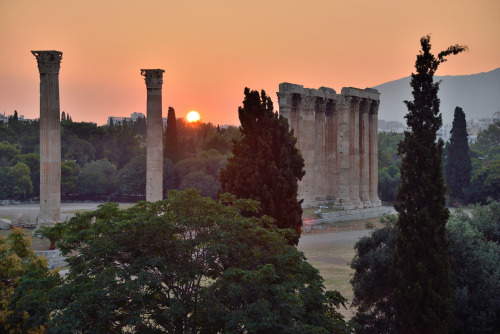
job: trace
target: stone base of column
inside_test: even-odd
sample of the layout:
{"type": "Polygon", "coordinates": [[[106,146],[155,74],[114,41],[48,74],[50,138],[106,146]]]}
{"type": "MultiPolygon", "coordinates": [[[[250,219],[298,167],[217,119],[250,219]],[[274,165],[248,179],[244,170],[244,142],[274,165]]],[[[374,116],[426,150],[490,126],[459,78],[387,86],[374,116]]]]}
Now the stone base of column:
{"type": "Polygon", "coordinates": [[[363,208],[362,202],[361,201],[359,197],[355,197],[351,198],[351,204],[356,208],[363,208]]]}
{"type": "Polygon", "coordinates": [[[373,198],[370,200],[372,205],[372,207],[380,207],[382,205],[381,200],[377,197],[378,198],[373,198]]]}
{"type": "Polygon", "coordinates": [[[60,222],[60,219],[56,219],[50,215],[40,213],[37,218],[37,222],[39,226],[52,226],[56,224],[58,222],[60,222]]]}
{"type": "Polygon", "coordinates": [[[373,206],[371,202],[372,201],[366,200],[362,202],[363,208],[372,208],[373,206]]]}

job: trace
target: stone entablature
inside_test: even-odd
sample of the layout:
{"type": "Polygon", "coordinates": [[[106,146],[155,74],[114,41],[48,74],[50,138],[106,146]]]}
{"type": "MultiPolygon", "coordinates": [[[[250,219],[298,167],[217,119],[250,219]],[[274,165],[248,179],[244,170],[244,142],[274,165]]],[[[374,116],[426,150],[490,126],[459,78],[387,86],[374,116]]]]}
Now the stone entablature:
{"type": "Polygon", "coordinates": [[[350,87],[343,87],[340,95],[332,88],[323,87],[316,89],[305,88],[300,84],[280,83],[278,97],[280,114],[287,118],[305,162],[305,176],[299,184],[299,198],[304,200],[303,206],[314,206],[329,202],[345,209],[376,207],[381,205],[378,195],[378,144],[377,140],[379,93],[374,89],[361,89],[350,87]]]}

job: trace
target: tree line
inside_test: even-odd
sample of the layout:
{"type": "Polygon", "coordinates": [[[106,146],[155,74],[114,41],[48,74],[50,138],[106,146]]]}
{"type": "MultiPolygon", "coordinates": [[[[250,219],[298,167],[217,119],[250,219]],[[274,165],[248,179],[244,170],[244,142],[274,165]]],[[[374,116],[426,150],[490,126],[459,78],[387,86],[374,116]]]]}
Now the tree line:
{"type": "MultiPolygon", "coordinates": [[[[61,122],[61,193],[64,199],[101,199],[105,196],[126,194],[136,196],[136,199],[142,199],[145,193],[146,173],[146,152],[145,143],[146,121],[143,117],[134,122],[123,122],[106,126],[98,126],[94,123],[74,122],[63,112],[61,122]]],[[[164,189],[185,189],[192,187],[200,189],[203,195],[215,197],[219,189],[218,174],[220,168],[225,165],[227,157],[231,152],[233,141],[240,138],[239,129],[233,126],[222,128],[209,123],[188,124],[181,119],[176,119],[174,108],[169,108],[169,121],[164,132],[164,189]]],[[[39,158],[39,121],[22,121],[13,115],[5,125],[0,125],[0,194],[0,199],[25,199],[39,196],[40,179],[39,158]]]]}
{"type": "MultiPolygon", "coordinates": [[[[478,133],[477,140],[473,143],[469,144],[466,126],[466,115],[462,108],[456,106],[450,140],[444,146],[442,167],[444,172],[445,181],[447,188],[447,196],[448,204],[463,205],[475,203],[485,204],[491,199],[500,201],[500,122],[490,124],[488,128],[478,133]]],[[[379,150],[378,154],[379,166],[379,194],[381,199],[386,202],[394,202],[398,188],[401,182],[400,168],[401,164],[401,158],[397,152],[398,146],[404,135],[399,133],[379,132],[378,137],[379,150]]]]}

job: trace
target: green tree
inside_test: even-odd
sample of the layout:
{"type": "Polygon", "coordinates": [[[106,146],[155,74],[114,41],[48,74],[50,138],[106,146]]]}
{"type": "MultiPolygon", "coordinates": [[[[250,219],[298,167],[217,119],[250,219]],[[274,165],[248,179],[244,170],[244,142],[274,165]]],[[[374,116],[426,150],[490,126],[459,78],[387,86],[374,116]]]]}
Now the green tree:
{"type": "Polygon", "coordinates": [[[496,200],[500,200],[500,161],[493,161],[488,165],[481,168],[477,171],[474,174],[471,181],[471,192],[472,201],[481,203],[486,204],[490,198],[496,200]]]}
{"type": "Polygon", "coordinates": [[[56,272],[52,272],[47,269],[47,260],[43,257],[36,257],[31,247],[31,238],[24,235],[23,229],[15,228],[7,239],[0,237],[0,333],[44,333],[49,319],[47,292],[59,283],[60,277],[56,272]]]}
{"type": "Polygon", "coordinates": [[[305,261],[304,255],[288,244],[279,230],[266,228],[271,218],[244,217],[239,213],[242,209],[255,210],[257,203],[247,200],[236,200],[234,196],[227,194],[221,196],[221,203],[200,195],[195,189],[182,192],[170,191],[167,200],[154,203],[144,202],[125,210],[119,210],[116,203],[102,204],[97,211],[79,214],[66,224],[67,232],[58,245],[67,254],[70,268],[64,283],[51,292],[50,297],[55,303],[51,333],[86,332],[197,333],[329,333],[346,331],[346,324],[336,309],[344,300],[338,292],[324,290],[323,281],[318,271],[305,261]]]}
{"type": "Polygon", "coordinates": [[[29,153],[27,154],[22,154],[15,156],[13,160],[12,159],[12,164],[16,164],[19,162],[23,162],[29,167],[30,171],[30,177],[33,189],[31,194],[34,196],[38,196],[40,191],[40,163],[39,154],[29,153]]]}
{"type": "MultiPolygon", "coordinates": [[[[447,236],[450,241],[449,249],[451,285],[454,292],[455,303],[453,313],[453,322],[449,333],[497,333],[500,328],[500,291],[497,287],[500,283],[500,270],[498,266],[500,259],[500,203],[494,202],[484,206],[473,206],[470,215],[458,210],[451,216],[446,225],[447,236]]],[[[356,254],[351,264],[354,274],[351,282],[354,293],[353,305],[358,307],[353,320],[360,325],[356,332],[365,334],[372,333],[396,333],[393,325],[395,312],[393,301],[393,278],[389,273],[394,254],[397,218],[393,215],[382,219],[383,227],[375,230],[368,236],[362,238],[355,245],[356,254]]]]}
{"type": "Polygon", "coordinates": [[[117,185],[120,192],[124,194],[144,195],[146,187],[146,155],[141,155],[133,159],[120,170],[117,177],[117,185]]]}
{"type": "Polygon", "coordinates": [[[304,175],[304,161],[295,145],[297,140],[289,129],[287,120],[273,112],[273,105],[271,99],[263,92],[251,91],[245,87],[244,94],[243,107],[239,107],[238,111],[241,124],[242,139],[233,145],[233,156],[229,158],[226,167],[220,171],[220,180],[223,191],[232,193],[241,198],[249,198],[259,201],[262,206],[261,214],[265,214],[275,219],[278,228],[290,228],[296,231],[296,235],[289,240],[293,244],[297,244],[300,236],[302,223],[302,214],[301,201],[297,200],[298,182],[304,175]]]}
{"type": "Polygon", "coordinates": [[[15,166],[11,167],[0,167],[0,198],[23,199],[32,193],[33,189],[30,176],[30,170],[28,166],[22,162],[18,162],[15,166]]]}
{"type": "Polygon", "coordinates": [[[105,160],[96,160],[85,165],[85,166],[79,174],[78,178],[77,191],[80,194],[96,194],[98,195],[109,194],[115,191],[114,183],[114,179],[116,175],[116,169],[114,165],[105,160]]]}
{"type": "Polygon", "coordinates": [[[74,161],[69,160],[61,162],[61,193],[66,194],[75,193],[78,183],[78,167],[74,161]]]}
{"type": "Polygon", "coordinates": [[[11,160],[13,160],[15,156],[20,154],[21,151],[18,146],[14,144],[10,144],[6,142],[0,142],[0,163],[5,166],[9,164],[11,160]]]}
{"type": "Polygon", "coordinates": [[[350,265],[354,272],[351,284],[353,288],[354,296],[352,306],[357,308],[352,320],[360,326],[355,332],[365,334],[383,334],[395,333],[394,324],[393,289],[394,284],[390,273],[391,269],[395,245],[397,216],[382,216],[380,220],[382,227],[374,230],[370,235],[362,238],[355,244],[355,255],[350,265]]]}
{"type": "Polygon", "coordinates": [[[174,108],[169,107],[167,117],[167,124],[164,137],[164,156],[174,163],[178,162],[180,158],[180,148],[178,139],[177,126],[177,122],[174,108]]]}
{"type": "Polygon", "coordinates": [[[489,157],[490,150],[496,148],[500,147],[500,122],[489,125],[487,129],[478,133],[477,140],[472,146],[473,148],[481,153],[483,157],[489,157]]]}
{"type": "Polygon", "coordinates": [[[196,171],[185,175],[180,184],[179,189],[184,190],[190,188],[198,189],[201,193],[202,196],[209,196],[215,199],[220,186],[219,182],[211,175],[207,175],[202,171],[196,171]]]}
{"type": "Polygon", "coordinates": [[[451,133],[450,143],[448,149],[448,153],[445,168],[446,183],[451,192],[451,197],[461,202],[465,201],[466,193],[470,185],[470,180],[472,168],[471,160],[469,152],[468,138],[465,115],[461,107],[456,107],[454,114],[454,118],[451,133]]]}
{"type": "Polygon", "coordinates": [[[443,150],[443,140],[436,142],[436,133],[443,123],[439,111],[439,99],[437,95],[439,83],[433,83],[433,76],[439,65],[446,61],[446,57],[462,52],[465,48],[458,45],[452,46],[435,56],[431,53],[430,35],[420,39],[422,49],[416,60],[415,66],[417,73],[411,75],[411,84],[414,101],[405,101],[408,111],[406,117],[409,130],[405,132],[405,139],[399,146],[398,153],[402,155],[401,176],[402,182],[398,192],[395,208],[399,214],[397,229],[396,246],[393,264],[395,286],[394,297],[396,331],[402,333],[447,333],[452,318],[453,302],[453,294],[450,286],[448,248],[445,227],[449,212],[445,205],[445,188],[441,163],[443,150]]]}

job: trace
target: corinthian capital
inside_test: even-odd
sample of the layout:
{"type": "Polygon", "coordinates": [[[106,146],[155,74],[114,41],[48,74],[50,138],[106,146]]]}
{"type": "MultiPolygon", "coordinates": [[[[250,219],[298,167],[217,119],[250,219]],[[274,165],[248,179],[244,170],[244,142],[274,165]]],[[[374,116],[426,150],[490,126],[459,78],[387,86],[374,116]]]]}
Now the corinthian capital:
{"type": "Polygon", "coordinates": [[[162,88],[163,80],[163,73],[166,72],[162,69],[141,69],[141,75],[145,76],[145,80],[147,88],[148,89],[160,89],[162,88]]]}
{"type": "Polygon", "coordinates": [[[62,59],[62,52],[58,51],[51,50],[49,51],[31,51],[34,56],[36,57],[40,74],[59,74],[60,67],[60,63],[62,59]]]}

